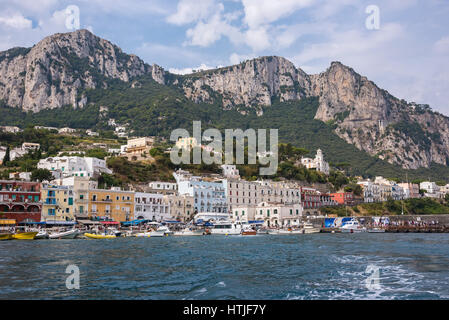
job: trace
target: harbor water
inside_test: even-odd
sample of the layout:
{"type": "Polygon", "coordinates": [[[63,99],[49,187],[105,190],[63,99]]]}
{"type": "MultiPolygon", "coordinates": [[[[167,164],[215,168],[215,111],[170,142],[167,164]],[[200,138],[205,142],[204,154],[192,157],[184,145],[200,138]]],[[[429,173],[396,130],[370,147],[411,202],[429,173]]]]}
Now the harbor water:
{"type": "Polygon", "coordinates": [[[286,235],[171,237],[157,238],[125,238],[105,240],[56,240],[6,241],[0,242],[0,299],[449,299],[449,238],[447,234],[379,234],[361,233],[357,234],[322,234],[286,235]],[[79,270],[79,289],[68,289],[65,282],[71,274],[66,272],[66,268],[74,264],[79,270]]]}

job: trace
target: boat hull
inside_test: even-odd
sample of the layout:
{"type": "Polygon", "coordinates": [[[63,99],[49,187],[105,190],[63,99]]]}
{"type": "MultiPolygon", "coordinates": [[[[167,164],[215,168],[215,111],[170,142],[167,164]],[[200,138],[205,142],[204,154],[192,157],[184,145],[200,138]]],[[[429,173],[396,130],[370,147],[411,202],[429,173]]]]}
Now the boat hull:
{"type": "Polygon", "coordinates": [[[0,234],[0,241],[5,240],[12,240],[13,238],[12,236],[14,235],[7,233],[9,234],[0,234]]]}
{"type": "Polygon", "coordinates": [[[117,238],[117,236],[113,235],[101,235],[88,233],[84,233],[84,236],[88,237],[86,238],[95,239],[110,239],[117,238]]]}
{"type": "Polygon", "coordinates": [[[21,233],[17,233],[12,235],[12,239],[19,240],[34,240],[34,239],[38,232],[25,232],[21,233]]]}
{"type": "Polygon", "coordinates": [[[301,233],[306,234],[320,233],[321,231],[321,229],[319,228],[306,228],[301,230],[304,231],[301,233]]]}
{"type": "Polygon", "coordinates": [[[76,238],[79,234],[80,232],[77,230],[69,230],[69,231],[57,233],[54,233],[49,235],[49,239],[72,239],[76,238]]]}
{"type": "Polygon", "coordinates": [[[40,232],[35,236],[35,240],[45,239],[49,239],[49,234],[46,232],[40,232]]]}

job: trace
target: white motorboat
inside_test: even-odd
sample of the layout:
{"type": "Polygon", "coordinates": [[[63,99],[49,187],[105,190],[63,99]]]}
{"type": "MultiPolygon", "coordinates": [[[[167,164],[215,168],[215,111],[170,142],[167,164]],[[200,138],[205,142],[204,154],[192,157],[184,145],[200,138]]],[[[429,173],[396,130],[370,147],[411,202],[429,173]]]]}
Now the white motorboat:
{"type": "Polygon", "coordinates": [[[173,234],[173,232],[169,230],[169,228],[165,226],[161,226],[156,229],[158,230],[153,230],[140,233],[138,233],[134,236],[139,237],[162,237],[167,236],[173,234]]]}
{"type": "Polygon", "coordinates": [[[366,228],[362,227],[357,220],[351,220],[349,221],[339,228],[342,233],[355,233],[366,232],[366,228]]]}
{"type": "Polygon", "coordinates": [[[373,228],[366,230],[370,233],[385,233],[385,229],[379,228],[373,228]]]}
{"type": "Polygon", "coordinates": [[[219,222],[214,222],[213,225],[210,230],[212,235],[241,235],[242,225],[233,223],[229,221],[217,221],[219,222]]]}
{"type": "Polygon", "coordinates": [[[201,229],[192,229],[188,227],[187,227],[180,231],[176,231],[172,234],[175,236],[200,236],[205,235],[205,231],[201,229]]]}
{"type": "Polygon", "coordinates": [[[279,229],[278,232],[279,235],[283,235],[296,234],[301,234],[304,232],[300,229],[286,228],[288,229],[279,229]]]}
{"type": "Polygon", "coordinates": [[[49,234],[49,239],[73,239],[77,237],[80,233],[81,232],[77,229],[71,229],[66,231],[60,232],[56,232],[49,234]]]}
{"type": "Polygon", "coordinates": [[[45,230],[39,230],[38,234],[36,235],[34,239],[49,239],[49,235],[47,231],[45,230]]]}
{"type": "Polygon", "coordinates": [[[305,222],[301,230],[303,234],[320,233],[321,231],[321,229],[317,227],[313,227],[315,226],[313,224],[309,222],[305,222]]]}

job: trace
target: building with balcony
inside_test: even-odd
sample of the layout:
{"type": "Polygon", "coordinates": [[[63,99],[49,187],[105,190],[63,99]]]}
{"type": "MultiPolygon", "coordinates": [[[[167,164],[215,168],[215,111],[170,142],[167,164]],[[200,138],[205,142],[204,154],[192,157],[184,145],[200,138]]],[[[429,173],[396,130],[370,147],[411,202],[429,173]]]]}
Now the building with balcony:
{"type": "Polygon", "coordinates": [[[135,201],[134,197],[135,193],[130,191],[123,191],[118,188],[115,188],[110,190],[98,189],[93,189],[89,190],[89,200],[88,204],[89,212],[89,217],[97,218],[110,219],[119,222],[133,220],[134,214],[134,209],[135,201]]]}
{"type": "Polygon", "coordinates": [[[163,196],[163,201],[170,206],[170,213],[173,218],[174,219],[181,222],[188,222],[193,219],[195,214],[194,199],[192,196],[186,194],[182,195],[172,194],[167,194],[163,196]]]}
{"type": "Polygon", "coordinates": [[[172,220],[171,212],[170,203],[164,202],[164,196],[161,194],[136,192],[134,200],[134,219],[142,219],[160,222],[167,220],[172,220]]]}
{"type": "Polygon", "coordinates": [[[130,161],[136,161],[151,160],[153,159],[150,154],[150,150],[152,149],[154,142],[154,138],[146,137],[130,139],[127,142],[126,148],[124,148],[124,151],[121,155],[125,157],[130,161]]]}
{"type": "Polygon", "coordinates": [[[274,203],[272,202],[262,202],[256,206],[255,219],[256,220],[264,221],[264,226],[269,227],[279,227],[298,226],[303,212],[301,204],[274,203]]]}
{"type": "Polygon", "coordinates": [[[339,192],[335,193],[332,193],[330,194],[333,200],[339,205],[352,205],[354,202],[354,197],[353,193],[349,192],[339,192]]]}
{"type": "Polygon", "coordinates": [[[41,190],[42,208],[42,212],[41,221],[71,221],[75,220],[74,209],[74,193],[72,187],[67,186],[63,186],[48,184],[43,184],[41,190]]]}
{"type": "Polygon", "coordinates": [[[41,201],[40,184],[35,182],[30,182],[2,180],[0,183],[0,219],[14,219],[18,223],[26,221],[30,221],[37,222],[41,221],[41,212],[42,206],[41,201]]]}

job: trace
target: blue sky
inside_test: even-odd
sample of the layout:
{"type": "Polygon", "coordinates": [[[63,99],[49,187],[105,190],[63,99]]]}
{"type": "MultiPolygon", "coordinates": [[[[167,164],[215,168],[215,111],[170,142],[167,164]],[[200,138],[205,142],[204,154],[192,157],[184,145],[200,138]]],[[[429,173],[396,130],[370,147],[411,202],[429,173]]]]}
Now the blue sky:
{"type": "Polygon", "coordinates": [[[0,51],[16,46],[31,46],[46,36],[58,32],[68,32],[66,8],[70,5],[76,5],[80,11],[80,27],[89,29],[99,36],[109,40],[121,47],[125,52],[136,54],[148,63],[156,63],[173,72],[184,73],[200,68],[208,68],[233,64],[249,58],[266,55],[276,55],[285,57],[308,73],[318,73],[324,71],[332,61],[341,61],[399,98],[420,103],[428,103],[434,109],[449,116],[449,0],[443,0],[278,0],[180,0],[173,1],[151,0],[132,0],[124,1],[94,0],[64,1],[50,0],[0,0],[0,51]],[[370,14],[365,11],[370,4],[378,7],[380,22],[379,29],[368,29],[365,23],[370,14]]]}

